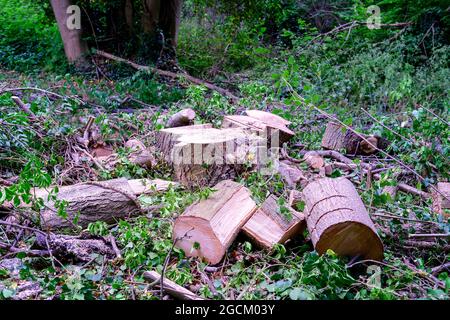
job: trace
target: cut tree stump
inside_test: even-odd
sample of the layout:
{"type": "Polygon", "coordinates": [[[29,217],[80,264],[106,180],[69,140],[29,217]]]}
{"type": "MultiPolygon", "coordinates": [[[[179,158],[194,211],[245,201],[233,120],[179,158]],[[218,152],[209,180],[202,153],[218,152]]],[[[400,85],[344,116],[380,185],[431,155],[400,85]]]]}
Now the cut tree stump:
{"type": "Polygon", "coordinates": [[[306,221],[313,245],[319,254],[323,254],[329,249],[342,256],[357,257],[362,259],[383,260],[383,245],[364,205],[355,188],[351,182],[344,178],[333,179],[329,178],[321,178],[307,185],[303,192],[304,199],[306,204],[305,211],[306,221]]]}
{"type": "Polygon", "coordinates": [[[366,141],[357,135],[352,131],[347,129],[339,123],[333,122],[328,122],[321,144],[324,149],[334,150],[339,151],[345,148],[346,154],[355,155],[370,155],[377,152],[377,148],[384,149],[390,144],[387,140],[380,137],[361,135],[368,141],[366,141]]]}
{"type": "Polygon", "coordinates": [[[196,114],[194,110],[189,108],[182,110],[175,114],[170,117],[167,123],[167,128],[172,128],[186,126],[193,125],[196,114]]]}
{"type": "Polygon", "coordinates": [[[257,208],[256,204],[251,197],[250,191],[241,184],[228,180],[219,183],[214,187],[215,191],[208,199],[200,201],[188,207],[185,211],[175,222],[173,232],[173,238],[177,239],[176,246],[184,251],[188,257],[199,257],[211,264],[216,264],[220,262],[231,244],[243,226],[253,214],[257,208]]]}
{"type": "Polygon", "coordinates": [[[432,204],[433,210],[434,212],[441,215],[445,218],[450,218],[450,183],[448,182],[439,182],[436,187],[439,192],[436,192],[434,189],[432,192],[433,206],[432,204]],[[446,197],[442,196],[445,195],[446,197]]]}
{"type": "MultiPolygon", "coordinates": [[[[233,115],[225,116],[222,123],[222,128],[240,128],[249,131],[267,139],[267,144],[274,147],[281,147],[283,143],[288,141],[296,134],[286,126],[287,121],[277,116],[266,112],[259,111],[256,113],[257,119],[251,116],[239,115],[233,115]]],[[[251,112],[250,114],[256,115],[251,112]]]]}
{"type": "Polygon", "coordinates": [[[212,186],[223,180],[233,179],[241,172],[245,169],[248,164],[253,164],[257,162],[259,151],[259,147],[264,143],[263,139],[239,129],[219,129],[190,126],[178,128],[161,130],[157,136],[157,146],[164,155],[167,162],[173,166],[175,179],[187,187],[190,188],[201,186],[212,186]]]}
{"type": "Polygon", "coordinates": [[[302,233],[305,230],[306,226],[303,214],[297,212],[291,208],[285,208],[289,211],[290,217],[284,216],[281,212],[277,197],[270,195],[262,205],[252,216],[242,228],[243,232],[258,246],[265,249],[271,249],[275,244],[280,243],[282,244],[297,235],[302,233]]]}
{"type": "Polygon", "coordinates": [[[76,224],[85,227],[91,222],[102,221],[109,223],[113,223],[121,219],[136,215],[142,212],[136,196],[146,193],[152,193],[165,190],[169,187],[171,183],[163,180],[153,180],[141,179],[128,181],[123,178],[100,182],[91,182],[68,186],[60,187],[57,196],[57,200],[67,202],[67,206],[65,210],[67,214],[67,219],[59,216],[53,200],[48,200],[48,191],[44,190],[36,190],[36,196],[43,199],[45,206],[41,211],[41,222],[47,229],[74,228],[74,219],[78,220],[76,224]]]}

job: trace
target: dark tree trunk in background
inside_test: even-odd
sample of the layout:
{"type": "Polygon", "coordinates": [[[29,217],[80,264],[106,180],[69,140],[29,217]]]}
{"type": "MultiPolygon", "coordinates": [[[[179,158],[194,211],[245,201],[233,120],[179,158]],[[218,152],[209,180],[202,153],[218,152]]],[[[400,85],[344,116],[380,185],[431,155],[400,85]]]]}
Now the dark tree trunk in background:
{"type": "MultiPolygon", "coordinates": [[[[143,5],[144,7],[142,19],[142,26],[144,33],[148,34],[153,36],[156,31],[158,24],[160,12],[161,2],[160,0],[143,0],[143,5]]],[[[167,0],[163,0],[162,3],[167,2],[167,0]]]]}
{"type": "Polygon", "coordinates": [[[176,47],[178,38],[178,33],[181,16],[182,0],[168,0],[161,3],[159,22],[161,28],[165,38],[165,44],[174,48],[176,47]]]}
{"type": "Polygon", "coordinates": [[[79,29],[70,30],[67,26],[67,20],[70,16],[70,14],[67,14],[67,8],[72,4],[72,0],[51,0],[51,3],[57,22],[64,46],[65,53],[69,63],[73,63],[77,65],[82,65],[85,61],[84,56],[87,52],[87,46],[85,42],[81,39],[82,31],[83,30],[79,29]]]}
{"type": "Polygon", "coordinates": [[[133,1],[131,0],[126,0],[125,3],[125,19],[128,30],[130,35],[133,29],[133,13],[134,15],[133,1]]]}

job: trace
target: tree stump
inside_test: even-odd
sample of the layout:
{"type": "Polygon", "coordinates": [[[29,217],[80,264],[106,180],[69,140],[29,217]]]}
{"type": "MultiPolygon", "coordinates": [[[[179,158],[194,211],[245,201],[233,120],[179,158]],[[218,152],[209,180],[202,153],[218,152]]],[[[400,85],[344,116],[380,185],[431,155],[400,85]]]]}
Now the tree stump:
{"type": "Polygon", "coordinates": [[[227,180],[221,182],[214,187],[215,191],[208,199],[200,201],[190,206],[186,210],[175,222],[173,232],[173,237],[176,241],[176,246],[184,251],[188,257],[199,257],[212,264],[216,264],[220,262],[229,246],[236,237],[241,228],[248,220],[257,208],[256,204],[252,199],[250,195],[250,191],[242,185],[232,181],[227,180]]]}
{"type": "Polygon", "coordinates": [[[183,127],[183,130],[167,129],[161,131],[157,144],[161,152],[165,153],[166,160],[173,166],[174,170],[175,179],[187,187],[190,188],[201,186],[212,186],[223,180],[229,179],[233,179],[240,173],[245,170],[247,164],[255,164],[258,158],[259,147],[263,144],[264,140],[251,134],[238,129],[193,128],[189,127],[183,127]]]}
{"type": "Polygon", "coordinates": [[[303,214],[297,212],[291,208],[287,208],[291,217],[290,219],[282,214],[277,199],[274,195],[270,195],[262,205],[252,216],[242,228],[243,232],[258,246],[265,249],[271,249],[275,244],[280,243],[282,244],[305,230],[306,226],[303,214]]]}
{"type": "Polygon", "coordinates": [[[374,225],[370,218],[366,209],[353,184],[348,180],[344,178],[333,179],[327,178],[323,178],[308,184],[303,191],[303,195],[306,203],[305,212],[306,221],[313,245],[318,253],[322,254],[331,249],[339,255],[343,256],[358,257],[364,259],[383,260],[383,244],[378,236],[374,225]]]}

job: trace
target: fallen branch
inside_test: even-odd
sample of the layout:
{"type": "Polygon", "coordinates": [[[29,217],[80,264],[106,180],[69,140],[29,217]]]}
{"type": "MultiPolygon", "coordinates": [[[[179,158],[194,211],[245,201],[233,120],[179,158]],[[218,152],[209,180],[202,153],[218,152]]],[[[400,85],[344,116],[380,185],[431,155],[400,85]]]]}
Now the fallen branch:
{"type": "Polygon", "coordinates": [[[103,51],[99,50],[95,50],[94,53],[105,58],[113,60],[127,64],[137,70],[149,71],[157,74],[163,76],[169,77],[175,79],[184,79],[190,82],[198,85],[202,85],[211,90],[219,93],[225,96],[230,99],[233,103],[237,103],[240,99],[229,91],[206,81],[199,79],[187,74],[176,73],[148,66],[140,65],[126,59],[118,57],[103,51]]]}
{"type": "Polygon", "coordinates": [[[446,234],[409,234],[408,238],[450,238],[450,233],[446,234]]]}

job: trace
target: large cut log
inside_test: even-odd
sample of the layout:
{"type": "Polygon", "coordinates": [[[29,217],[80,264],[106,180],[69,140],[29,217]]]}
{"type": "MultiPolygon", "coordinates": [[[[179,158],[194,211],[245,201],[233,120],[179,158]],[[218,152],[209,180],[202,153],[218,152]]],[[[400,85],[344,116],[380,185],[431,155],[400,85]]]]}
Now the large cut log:
{"type": "Polygon", "coordinates": [[[258,135],[262,137],[267,140],[267,144],[273,147],[281,147],[283,143],[288,141],[294,136],[294,132],[292,131],[279,121],[266,122],[259,119],[248,116],[240,115],[232,115],[228,116],[225,116],[222,123],[222,128],[240,128],[248,131],[258,135]]]}
{"type": "Polygon", "coordinates": [[[433,207],[433,211],[438,214],[442,215],[445,219],[450,217],[450,183],[448,182],[439,182],[436,187],[436,188],[439,192],[435,191],[437,190],[432,190],[433,207]]]}
{"type": "Polygon", "coordinates": [[[41,211],[41,221],[44,226],[49,229],[70,228],[74,226],[74,220],[79,226],[86,227],[90,222],[103,221],[107,223],[112,223],[124,218],[141,213],[141,209],[136,196],[146,193],[154,193],[169,188],[170,182],[159,180],[153,180],[141,179],[128,181],[123,178],[101,182],[91,182],[68,186],[60,187],[56,197],[57,201],[64,201],[68,204],[65,208],[66,217],[62,217],[58,213],[54,199],[48,199],[48,191],[44,190],[36,190],[36,196],[44,200],[44,207],[41,211]]]}
{"type": "Polygon", "coordinates": [[[362,155],[368,155],[376,153],[380,149],[386,149],[389,144],[389,142],[381,137],[377,136],[371,136],[361,135],[359,136],[351,130],[349,130],[340,124],[335,122],[328,122],[322,141],[322,147],[326,149],[339,151],[345,149],[346,154],[355,155],[361,154],[362,155]],[[360,138],[364,136],[364,139],[360,138]]]}
{"type": "Polygon", "coordinates": [[[170,117],[167,123],[167,127],[170,128],[180,127],[185,126],[193,125],[196,114],[195,111],[189,108],[182,110],[175,114],[170,117]]]}
{"type": "Polygon", "coordinates": [[[250,195],[250,191],[242,185],[232,181],[228,180],[221,182],[214,187],[215,191],[208,199],[200,201],[190,206],[186,210],[175,222],[173,232],[173,237],[177,240],[176,246],[184,251],[187,256],[192,257],[199,257],[212,264],[216,264],[220,262],[229,246],[236,237],[242,227],[252,215],[257,207],[250,195]]]}
{"type": "Polygon", "coordinates": [[[273,195],[270,195],[262,205],[252,216],[242,228],[243,232],[258,246],[265,249],[271,249],[275,244],[280,243],[282,244],[305,230],[306,226],[303,214],[299,213],[291,208],[286,207],[287,213],[283,214],[277,198],[273,195]]]}
{"type": "Polygon", "coordinates": [[[157,136],[157,146],[161,152],[165,154],[166,161],[173,165],[175,178],[185,186],[190,188],[200,186],[212,186],[220,181],[228,179],[233,179],[246,168],[246,164],[252,164],[256,163],[260,151],[259,147],[264,143],[263,139],[238,129],[225,129],[203,128],[193,126],[191,127],[185,127],[161,130],[157,136]]]}
{"type": "Polygon", "coordinates": [[[278,126],[287,126],[291,124],[291,122],[279,116],[272,113],[267,112],[259,110],[246,110],[246,115],[255,119],[257,119],[264,122],[264,123],[271,124],[278,126]]]}
{"type": "Polygon", "coordinates": [[[333,179],[327,178],[322,178],[308,184],[303,191],[305,203],[305,215],[308,228],[312,242],[317,252],[322,254],[330,249],[342,256],[359,257],[363,259],[383,260],[383,245],[380,239],[364,205],[355,188],[351,182],[344,178],[333,179]]]}

